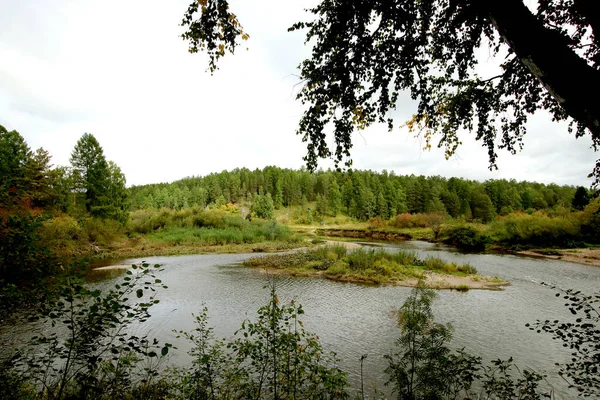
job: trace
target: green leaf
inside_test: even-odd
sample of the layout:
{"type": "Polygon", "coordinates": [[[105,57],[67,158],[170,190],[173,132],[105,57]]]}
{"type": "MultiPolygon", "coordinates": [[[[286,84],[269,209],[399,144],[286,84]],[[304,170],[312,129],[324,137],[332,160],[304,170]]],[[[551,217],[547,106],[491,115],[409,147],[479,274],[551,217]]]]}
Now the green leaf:
{"type": "Polygon", "coordinates": [[[166,346],[162,348],[161,353],[162,356],[166,356],[167,355],[169,350],[168,347],[166,347],[166,346]]]}
{"type": "Polygon", "coordinates": [[[143,295],[143,290],[141,289],[137,289],[136,294],[138,298],[141,298],[143,295]]]}

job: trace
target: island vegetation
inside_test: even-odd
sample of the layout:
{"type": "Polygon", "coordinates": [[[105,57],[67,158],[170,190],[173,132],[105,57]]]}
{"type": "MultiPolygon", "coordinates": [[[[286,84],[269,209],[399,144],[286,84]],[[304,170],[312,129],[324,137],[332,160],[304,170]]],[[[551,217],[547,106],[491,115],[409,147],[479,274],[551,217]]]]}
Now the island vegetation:
{"type": "Polygon", "coordinates": [[[429,286],[438,289],[453,289],[461,291],[465,291],[471,288],[496,289],[508,283],[500,279],[477,275],[477,270],[469,264],[458,265],[454,263],[448,263],[437,257],[429,257],[421,261],[413,252],[405,251],[390,252],[379,249],[357,249],[349,251],[345,245],[327,245],[313,249],[287,254],[278,254],[252,258],[243,264],[252,267],[259,267],[270,273],[285,272],[295,276],[318,276],[333,280],[358,283],[391,284],[406,286],[417,286],[419,282],[423,282],[429,286]]]}

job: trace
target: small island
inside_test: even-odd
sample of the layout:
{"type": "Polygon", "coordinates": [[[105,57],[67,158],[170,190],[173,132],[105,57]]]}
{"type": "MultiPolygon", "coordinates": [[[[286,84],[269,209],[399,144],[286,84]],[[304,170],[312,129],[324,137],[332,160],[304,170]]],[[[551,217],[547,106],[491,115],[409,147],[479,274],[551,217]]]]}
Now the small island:
{"type": "Polygon", "coordinates": [[[414,252],[401,250],[393,253],[380,249],[350,249],[342,244],[327,245],[287,254],[274,254],[248,259],[243,265],[247,267],[262,268],[268,273],[281,274],[289,274],[293,276],[316,276],[338,281],[371,284],[387,284],[413,287],[417,286],[419,281],[424,281],[427,286],[437,289],[450,289],[464,291],[476,289],[501,290],[502,286],[507,286],[509,283],[496,277],[479,276],[476,269],[469,264],[448,263],[437,257],[428,257],[423,260],[418,259],[414,252]]]}

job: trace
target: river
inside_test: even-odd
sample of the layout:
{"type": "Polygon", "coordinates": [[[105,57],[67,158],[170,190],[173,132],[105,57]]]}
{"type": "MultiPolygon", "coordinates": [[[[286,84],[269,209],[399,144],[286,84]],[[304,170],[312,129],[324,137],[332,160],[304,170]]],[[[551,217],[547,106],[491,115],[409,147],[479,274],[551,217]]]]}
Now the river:
{"type": "MultiPolygon", "coordinates": [[[[384,355],[392,351],[399,332],[391,312],[400,306],[410,293],[410,288],[390,286],[367,286],[315,278],[272,277],[256,269],[239,268],[239,263],[256,254],[219,254],[146,258],[145,262],[161,264],[164,268],[158,275],[169,288],[159,293],[160,303],[151,308],[152,319],[142,329],[150,331],[150,336],[176,345],[180,354],[175,359],[184,360],[188,345],[176,338],[173,330],[189,330],[193,328],[192,314],[206,305],[209,310],[210,323],[218,336],[231,338],[244,319],[253,319],[257,309],[268,301],[268,291],[265,287],[270,279],[275,279],[280,300],[287,301],[293,299],[302,305],[306,313],[302,319],[307,330],[318,334],[325,350],[335,351],[342,360],[341,367],[348,372],[354,386],[359,381],[360,357],[365,353],[365,388],[371,383],[382,389],[386,380],[384,355]]],[[[433,253],[445,260],[472,264],[481,274],[495,276],[512,283],[502,291],[471,290],[465,293],[441,290],[433,308],[438,322],[451,322],[454,327],[454,337],[451,346],[482,357],[485,364],[495,359],[512,357],[520,368],[528,368],[548,374],[547,384],[554,388],[556,398],[575,398],[575,394],[557,374],[554,363],[568,360],[568,352],[547,334],[537,334],[524,326],[539,319],[572,319],[561,298],[555,297],[556,291],[540,285],[545,282],[590,293],[600,288],[600,268],[559,261],[510,255],[486,254],[463,254],[441,245],[414,241],[398,244],[381,244],[388,252],[406,248],[415,251],[423,258],[433,253]]],[[[122,263],[139,263],[142,259],[129,259],[122,263]]],[[[102,285],[113,284],[106,280],[102,285]]]]}

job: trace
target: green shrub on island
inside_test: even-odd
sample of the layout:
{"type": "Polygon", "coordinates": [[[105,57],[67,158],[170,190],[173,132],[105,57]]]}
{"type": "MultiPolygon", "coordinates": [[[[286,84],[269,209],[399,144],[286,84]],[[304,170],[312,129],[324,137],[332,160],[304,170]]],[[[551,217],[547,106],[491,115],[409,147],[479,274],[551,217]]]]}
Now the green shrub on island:
{"type": "Polygon", "coordinates": [[[245,266],[287,270],[293,273],[304,274],[322,273],[329,277],[344,280],[353,280],[374,283],[389,283],[423,277],[425,272],[430,271],[443,274],[462,276],[473,275],[477,273],[476,269],[469,264],[459,265],[452,263],[448,263],[438,258],[430,257],[424,260],[419,260],[414,252],[400,250],[392,253],[381,249],[360,249],[349,251],[344,246],[336,245],[334,246],[325,246],[291,254],[278,254],[252,258],[244,262],[245,266]]]}

